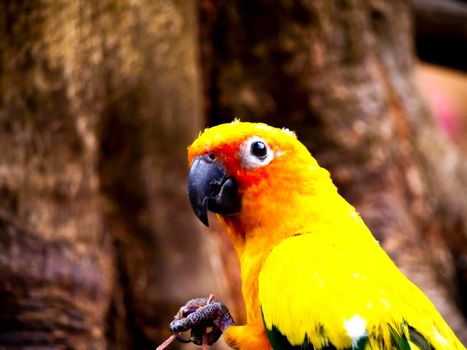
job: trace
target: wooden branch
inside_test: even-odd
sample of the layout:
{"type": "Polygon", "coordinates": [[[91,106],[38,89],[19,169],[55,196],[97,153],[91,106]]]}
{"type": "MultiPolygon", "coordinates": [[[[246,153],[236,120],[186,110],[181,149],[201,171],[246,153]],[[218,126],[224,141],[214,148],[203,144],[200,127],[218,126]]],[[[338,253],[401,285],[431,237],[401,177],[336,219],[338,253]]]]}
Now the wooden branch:
{"type": "Polygon", "coordinates": [[[465,71],[467,71],[467,42],[467,3],[454,0],[411,0],[412,7],[415,18],[416,46],[418,55],[420,59],[433,63],[465,71]]]}

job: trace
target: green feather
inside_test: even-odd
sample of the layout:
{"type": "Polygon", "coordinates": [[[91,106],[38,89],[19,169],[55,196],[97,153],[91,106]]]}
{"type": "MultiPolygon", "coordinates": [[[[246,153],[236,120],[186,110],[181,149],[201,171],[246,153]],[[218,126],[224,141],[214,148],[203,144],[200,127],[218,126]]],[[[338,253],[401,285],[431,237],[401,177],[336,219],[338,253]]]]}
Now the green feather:
{"type": "Polygon", "coordinates": [[[365,337],[360,337],[356,344],[350,349],[354,350],[363,350],[365,349],[368,342],[368,336],[363,336],[365,337]]]}
{"type": "Polygon", "coordinates": [[[420,350],[433,350],[433,348],[423,336],[413,328],[409,326],[409,331],[410,341],[412,342],[420,348],[420,350]]]}
{"type": "MultiPolygon", "coordinates": [[[[265,329],[273,350],[338,350],[332,343],[320,348],[315,348],[310,342],[306,335],[303,342],[303,343],[299,345],[291,345],[287,337],[283,334],[273,325],[271,330],[265,324],[265,329]]],[[[354,346],[340,350],[364,350],[368,342],[368,336],[360,338],[354,346]]],[[[323,328],[321,333],[324,339],[324,331],[323,328]]],[[[264,316],[263,321],[264,323],[264,316]]]]}
{"type": "MultiPolygon", "coordinates": [[[[276,326],[273,325],[271,330],[267,327],[264,321],[264,316],[262,313],[264,327],[270,343],[273,349],[274,350],[338,350],[331,344],[320,349],[316,349],[308,340],[306,335],[303,342],[301,345],[291,345],[287,337],[278,330],[276,326]]],[[[350,349],[344,349],[347,350],[352,350],[350,349]]]]}
{"type": "MultiPolygon", "coordinates": [[[[410,344],[409,343],[404,333],[400,334],[398,334],[390,325],[390,331],[393,344],[397,350],[411,350],[410,344]]],[[[402,324],[402,328],[404,328],[407,326],[405,322],[402,324]]]]}
{"type": "Polygon", "coordinates": [[[288,340],[286,336],[285,336],[274,326],[273,325],[272,329],[265,328],[266,330],[267,335],[272,347],[275,350],[289,350],[312,349],[312,347],[309,348],[304,346],[292,346],[288,340]]]}
{"type": "MultiPolygon", "coordinates": [[[[412,327],[405,322],[401,324],[402,329],[408,329],[409,337],[410,341],[415,345],[421,350],[432,350],[434,349],[422,335],[412,327]]],[[[409,342],[404,331],[402,334],[398,334],[392,327],[390,328],[392,341],[397,350],[411,350],[409,342]]]]}

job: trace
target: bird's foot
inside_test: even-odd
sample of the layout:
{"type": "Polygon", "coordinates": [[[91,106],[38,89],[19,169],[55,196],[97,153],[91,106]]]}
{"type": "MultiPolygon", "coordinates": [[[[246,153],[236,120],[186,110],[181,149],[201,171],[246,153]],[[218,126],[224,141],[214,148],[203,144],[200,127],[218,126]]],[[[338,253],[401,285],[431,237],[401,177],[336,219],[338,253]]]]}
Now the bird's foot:
{"type": "Polygon", "coordinates": [[[213,299],[212,295],[208,298],[197,298],[189,300],[185,305],[180,308],[179,312],[175,315],[174,320],[170,323],[169,328],[176,335],[176,339],[182,342],[192,342],[197,345],[202,345],[206,343],[210,345],[216,342],[225,330],[230,326],[235,325],[228,309],[222,302],[213,299]],[[188,339],[182,337],[179,333],[191,330],[191,337],[188,339]]]}

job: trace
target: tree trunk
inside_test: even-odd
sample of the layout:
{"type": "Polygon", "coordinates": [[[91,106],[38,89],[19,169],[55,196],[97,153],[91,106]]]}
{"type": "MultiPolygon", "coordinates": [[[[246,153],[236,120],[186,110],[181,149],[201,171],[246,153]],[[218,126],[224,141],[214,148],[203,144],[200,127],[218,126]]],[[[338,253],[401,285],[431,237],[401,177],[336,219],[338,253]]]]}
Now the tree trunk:
{"type": "Polygon", "coordinates": [[[0,339],[0,348],[37,347],[87,349],[153,349],[169,335],[167,324],[186,299],[215,292],[221,299],[224,283],[217,252],[212,250],[213,242],[192,213],[186,194],[186,148],[204,124],[201,115],[201,95],[197,57],[197,13],[194,1],[149,0],[140,2],[126,1],[43,2],[42,1],[2,2],[0,6],[1,83],[0,146],[0,339]]]}
{"type": "MultiPolygon", "coordinates": [[[[3,33],[0,37],[1,62],[0,83],[0,285],[0,345],[2,349],[34,347],[89,349],[103,349],[106,345],[106,316],[112,285],[113,266],[111,242],[108,235],[103,231],[99,206],[99,180],[97,170],[96,107],[96,86],[93,78],[95,63],[86,50],[76,50],[79,39],[69,37],[70,21],[78,19],[75,7],[65,10],[57,3],[44,4],[32,1],[2,2],[0,6],[1,26],[3,33]]],[[[93,30],[92,23],[87,23],[86,31],[93,30]]]]}
{"type": "Polygon", "coordinates": [[[214,266],[221,266],[217,252],[211,250],[215,243],[195,217],[188,201],[186,185],[187,166],[186,147],[203,127],[201,112],[201,91],[197,63],[197,23],[195,3],[190,1],[147,0],[136,6],[124,3],[109,13],[106,22],[113,45],[105,48],[105,106],[100,124],[101,158],[99,171],[106,203],[105,207],[107,228],[115,237],[118,272],[112,314],[124,321],[113,324],[111,333],[115,335],[114,346],[118,348],[139,349],[150,349],[171,335],[167,327],[173,316],[188,299],[199,296],[207,296],[212,292],[221,297],[224,283],[221,270],[214,270],[214,266]],[[119,20],[125,25],[114,28],[119,20]]]}
{"type": "Polygon", "coordinates": [[[202,56],[206,109],[211,124],[231,121],[235,116],[245,120],[260,121],[293,129],[322,165],[329,169],[341,193],[356,206],[375,235],[402,270],[430,297],[461,339],[467,343],[467,329],[462,311],[467,277],[465,259],[467,251],[467,224],[464,217],[467,204],[467,164],[439,131],[418,92],[414,77],[414,59],[410,10],[406,2],[377,0],[359,1],[239,1],[235,2],[204,0],[202,4],[202,56]]]}

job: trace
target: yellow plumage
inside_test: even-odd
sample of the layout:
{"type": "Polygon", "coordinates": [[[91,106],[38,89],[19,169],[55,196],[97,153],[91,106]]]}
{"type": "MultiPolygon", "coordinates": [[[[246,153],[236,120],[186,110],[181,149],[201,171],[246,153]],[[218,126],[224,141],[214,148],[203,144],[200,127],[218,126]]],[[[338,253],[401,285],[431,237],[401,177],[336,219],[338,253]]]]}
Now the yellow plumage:
{"type": "Polygon", "coordinates": [[[428,344],[434,349],[465,349],[424,294],[402,274],[381,248],[354,208],[339,195],[326,170],[321,167],[291,132],[259,124],[234,122],[206,130],[189,148],[190,161],[201,155],[213,154],[215,158],[238,183],[241,200],[240,213],[219,216],[226,228],[239,257],[242,273],[242,287],[247,310],[247,325],[228,328],[225,336],[229,344],[241,350],[282,349],[418,349],[428,344]],[[252,146],[256,139],[268,146],[267,157],[256,157],[252,146]]]}
{"type": "Polygon", "coordinates": [[[463,349],[431,303],[418,288],[411,284],[384,254],[380,252],[380,248],[374,240],[368,238],[369,234],[348,223],[347,232],[351,236],[337,240],[333,237],[323,238],[317,233],[310,233],[287,239],[275,247],[265,261],[259,279],[259,299],[264,315],[266,326],[271,329],[273,324],[286,336],[292,345],[301,345],[306,334],[316,348],[332,343],[337,348],[349,348],[352,344],[352,336],[369,335],[369,345],[374,349],[391,349],[391,328],[398,333],[402,333],[401,325],[405,322],[422,334],[435,349],[463,349]],[[320,337],[323,332],[327,337],[320,337]]]}

